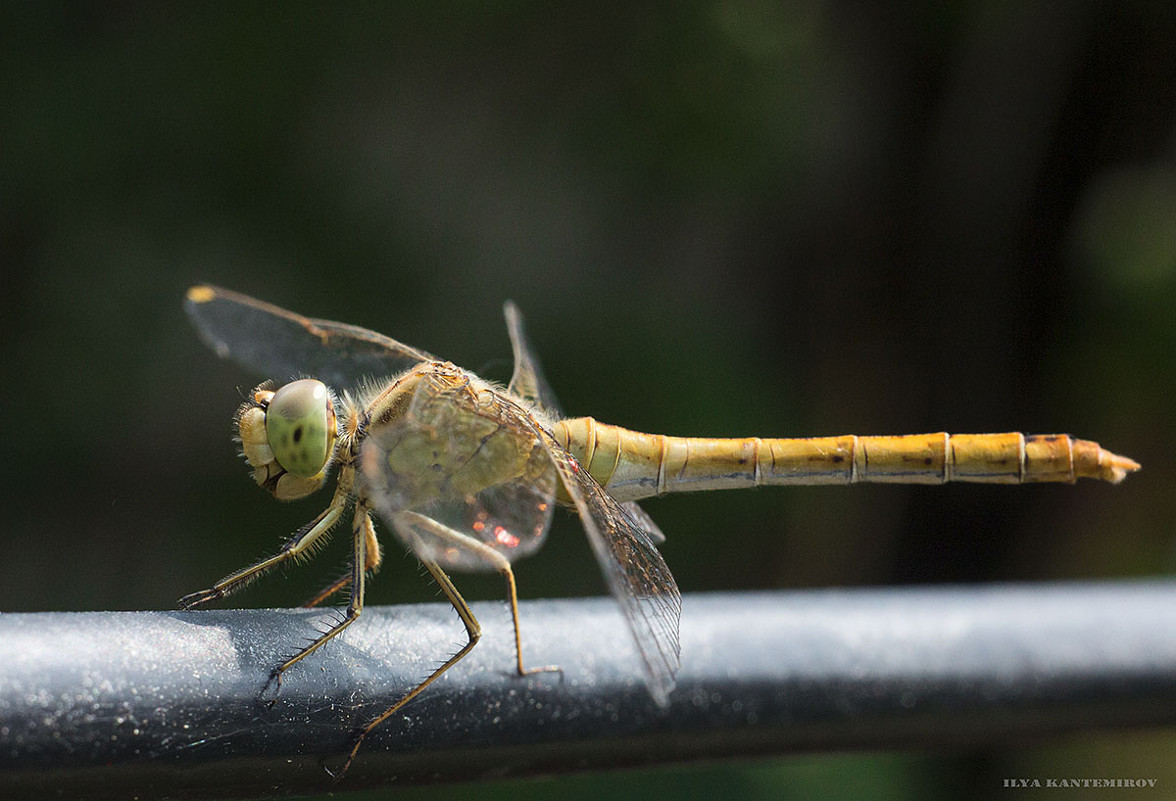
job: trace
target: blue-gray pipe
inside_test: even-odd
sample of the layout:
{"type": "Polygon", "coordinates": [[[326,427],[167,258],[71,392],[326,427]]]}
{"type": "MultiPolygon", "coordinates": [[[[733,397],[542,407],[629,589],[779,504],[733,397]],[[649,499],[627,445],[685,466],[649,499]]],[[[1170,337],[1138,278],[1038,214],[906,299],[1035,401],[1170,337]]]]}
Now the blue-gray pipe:
{"type": "Polygon", "coordinates": [[[1071,731],[1176,725],[1176,581],[1140,581],[1036,585],[810,591],[687,596],[682,611],[682,667],[668,709],[655,706],[640,683],[637,656],[609,599],[538,601],[521,604],[525,660],[532,666],[558,664],[564,673],[515,676],[510,619],[502,603],[473,604],[486,633],[471,655],[370,736],[341,785],[323,770],[337,764],[355,728],[387,707],[464,641],[464,629],[448,605],[369,607],[346,633],[290,671],[274,704],[259,695],[275,665],[314,633],[327,611],[237,610],[0,615],[0,798],[162,798],[254,797],[403,783],[515,777],[589,769],[820,750],[952,747],[1007,742],[1071,731]]]}

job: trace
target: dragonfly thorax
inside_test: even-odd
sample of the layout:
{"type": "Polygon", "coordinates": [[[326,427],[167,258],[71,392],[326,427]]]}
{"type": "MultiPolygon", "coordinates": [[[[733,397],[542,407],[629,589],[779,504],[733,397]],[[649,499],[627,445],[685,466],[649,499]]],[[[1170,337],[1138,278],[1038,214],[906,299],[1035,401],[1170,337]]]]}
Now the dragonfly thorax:
{"type": "Polygon", "coordinates": [[[338,434],[338,425],[332,393],[323,383],[314,379],[301,379],[286,384],[274,391],[269,381],[258,386],[238,411],[236,421],[242,453],[253,469],[254,480],[280,500],[295,500],[310,494],[322,486],[333,458],[338,434]]]}
{"type": "Polygon", "coordinates": [[[366,408],[371,421],[364,436],[362,466],[369,477],[379,475],[388,506],[395,509],[423,509],[443,495],[470,497],[500,483],[514,481],[525,474],[539,444],[533,431],[516,423],[506,407],[510,405],[492,386],[468,372],[444,362],[424,363],[399,380],[366,408]]]}
{"type": "Polygon", "coordinates": [[[394,523],[393,530],[415,553],[449,568],[468,570],[496,569],[497,562],[487,560],[483,554],[492,549],[511,561],[536,549],[542,542],[552,515],[557,480],[555,467],[526,411],[494,385],[446,362],[422,363],[370,400],[364,410],[369,423],[356,441],[357,496],[383,512],[394,523]]]}

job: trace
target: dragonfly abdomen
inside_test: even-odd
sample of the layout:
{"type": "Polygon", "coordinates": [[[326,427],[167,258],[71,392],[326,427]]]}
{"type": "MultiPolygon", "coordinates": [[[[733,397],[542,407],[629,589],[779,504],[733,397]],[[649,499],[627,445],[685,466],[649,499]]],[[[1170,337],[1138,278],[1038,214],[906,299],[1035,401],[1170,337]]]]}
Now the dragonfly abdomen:
{"type": "Polygon", "coordinates": [[[740,488],[762,485],[852,484],[869,482],[938,484],[950,481],[1011,484],[1049,482],[1073,483],[1079,478],[1094,478],[1117,483],[1139,465],[1092,442],[1065,435],[1026,435],[1018,433],[952,435],[945,433],[893,436],[843,436],[793,439],[749,438],[735,439],[678,437],[641,433],[583,418],[558,422],[555,433],[588,471],[619,500],[634,500],[672,492],[740,488]]]}

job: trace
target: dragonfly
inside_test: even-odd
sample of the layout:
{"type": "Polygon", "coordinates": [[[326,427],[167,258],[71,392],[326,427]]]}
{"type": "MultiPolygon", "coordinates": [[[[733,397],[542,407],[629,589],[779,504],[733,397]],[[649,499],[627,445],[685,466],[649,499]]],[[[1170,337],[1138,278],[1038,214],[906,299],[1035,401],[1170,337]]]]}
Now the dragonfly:
{"type": "Polygon", "coordinates": [[[283,674],[354,623],[362,614],[366,581],[381,563],[382,551],[372,518],[377,515],[431,574],[465,626],[466,643],[390,707],[357,730],[339,776],[348,770],[366,737],[467,655],[481,638],[481,626],[447,571],[497,571],[504,579],[515,639],[515,669],[520,676],[560,669],[524,667],[516,585],[511,564],[542,546],[557,505],[577,512],[612,596],[618,604],[641,661],[643,682],[657,705],[666,706],[680,665],[679,628],[682,596],[658,547],[666,537],[636,502],[667,493],[774,485],[977,482],[994,483],[1074,482],[1083,477],[1118,483],[1140,467],[1137,462],[1070,435],[954,434],[796,438],[692,438],[641,433],[587,418],[562,416],[525,333],[521,313],[509,300],[503,308],[514,357],[513,374],[505,387],[390,337],[353,325],[306,317],[227,289],[200,284],[187,290],[185,308],[199,334],[216,354],[271,377],[248,394],[233,418],[240,449],[257,483],[279,501],[299,500],[322,488],[336,472],[332,500],[318,516],[292,534],[278,552],[180,600],[185,610],[224,598],[274,568],[310,554],[350,512],[351,569],[305,604],[311,608],[348,589],[349,599],[345,612],[304,648],[275,667],[269,680],[279,688],[283,674]]]}

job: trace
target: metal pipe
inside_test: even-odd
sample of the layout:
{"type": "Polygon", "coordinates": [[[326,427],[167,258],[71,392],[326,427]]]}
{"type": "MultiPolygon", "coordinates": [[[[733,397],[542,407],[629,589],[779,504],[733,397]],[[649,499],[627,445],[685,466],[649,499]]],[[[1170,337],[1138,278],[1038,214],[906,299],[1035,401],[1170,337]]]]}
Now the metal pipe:
{"type": "Polygon", "coordinates": [[[513,673],[513,637],[504,604],[473,604],[486,633],[471,655],[371,736],[342,783],[335,785],[324,769],[340,758],[354,729],[387,707],[464,641],[462,627],[448,605],[368,607],[356,625],[289,673],[276,699],[259,695],[276,663],[314,633],[329,610],[0,614],[0,798],[253,797],[401,783],[492,779],[616,767],[818,750],[954,747],[1002,743],[1070,731],[1176,725],[1176,581],[1140,581],[1036,585],[836,590],[687,596],[682,613],[682,667],[667,709],[655,706],[641,685],[637,655],[609,599],[533,601],[521,605],[525,660],[531,665],[558,664],[564,671],[520,678],[513,673]]]}

